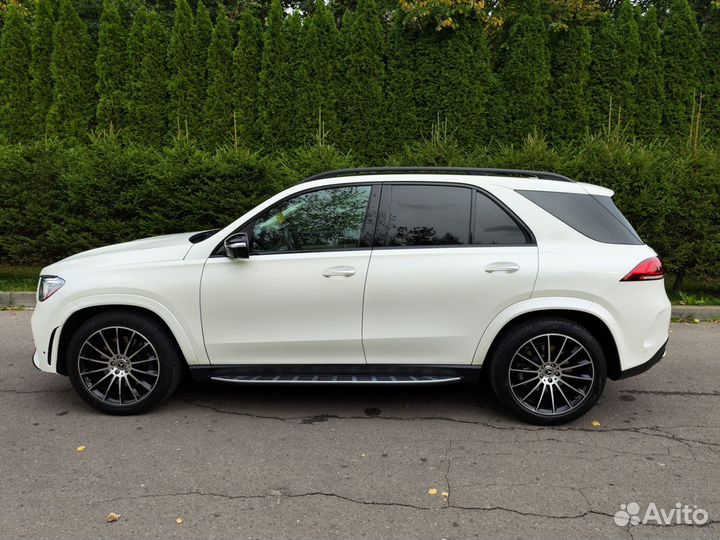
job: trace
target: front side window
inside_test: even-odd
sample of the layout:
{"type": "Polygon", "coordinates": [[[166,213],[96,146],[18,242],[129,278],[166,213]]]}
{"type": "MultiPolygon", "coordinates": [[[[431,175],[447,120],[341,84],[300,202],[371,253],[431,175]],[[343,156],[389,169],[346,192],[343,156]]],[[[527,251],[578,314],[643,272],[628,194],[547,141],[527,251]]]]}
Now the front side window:
{"type": "Polygon", "coordinates": [[[392,185],[390,192],[390,203],[387,218],[387,232],[384,245],[389,247],[408,246],[427,246],[466,245],[470,243],[471,203],[471,189],[452,186],[415,185],[392,185]]]}
{"type": "Polygon", "coordinates": [[[370,186],[346,186],[326,189],[305,193],[281,202],[262,213],[256,220],[253,227],[251,240],[252,254],[300,251],[320,251],[358,248],[372,187],[370,186]]]}

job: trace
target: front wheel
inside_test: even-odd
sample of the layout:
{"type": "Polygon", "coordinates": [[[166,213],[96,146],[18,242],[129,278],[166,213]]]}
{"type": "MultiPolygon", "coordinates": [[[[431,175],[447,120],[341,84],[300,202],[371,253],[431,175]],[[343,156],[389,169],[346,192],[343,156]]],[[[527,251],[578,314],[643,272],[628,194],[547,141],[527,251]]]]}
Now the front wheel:
{"type": "Polygon", "coordinates": [[[506,332],[490,358],[490,376],[493,389],[498,398],[506,407],[525,420],[539,425],[555,425],[568,422],[585,414],[598,400],[604,387],[607,372],[605,355],[598,341],[587,329],[573,321],[557,318],[542,318],[524,322],[506,332]]]}
{"type": "Polygon", "coordinates": [[[182,363],[175,342],[164,326],[154,319],[132,311],[113,311],[96,315],[81,325],[70,340],[67,353],[68,372],[74,388],[85,401],[97,409],[108,414],[125,415],[145,412],[166,399],[175,391],[182,377],[182,363]]]}

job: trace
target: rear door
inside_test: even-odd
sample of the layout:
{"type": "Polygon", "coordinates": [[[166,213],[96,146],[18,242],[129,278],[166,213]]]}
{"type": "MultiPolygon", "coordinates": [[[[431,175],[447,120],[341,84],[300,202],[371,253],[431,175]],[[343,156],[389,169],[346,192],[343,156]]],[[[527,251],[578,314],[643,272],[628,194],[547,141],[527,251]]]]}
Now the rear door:
{"type": "Polygon", "coordinates": [[[494,316],[511,304],[530,297],[538,268],[537,248],[532,235],[523,224],[491,196],[471,186],[446,184],[397,183],[383,185],[373,252],[368,270],[363,311],[363,345],[368,363],[442,364],[470,364],[483,332],[494,316]]]}

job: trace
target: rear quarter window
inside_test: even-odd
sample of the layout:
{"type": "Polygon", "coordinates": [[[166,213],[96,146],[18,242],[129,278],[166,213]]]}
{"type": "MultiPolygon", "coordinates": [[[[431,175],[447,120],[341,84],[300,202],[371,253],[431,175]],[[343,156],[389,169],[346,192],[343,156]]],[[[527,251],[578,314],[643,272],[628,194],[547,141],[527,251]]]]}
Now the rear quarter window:
{"type": "Polygon", "coordinates": [[[610,197],[586,194],[522,190],[518,190],[519,193],[580,233],[596,241],[611,244],[642,245],[643,242],[630,224],[615,205],[610,197]]]}

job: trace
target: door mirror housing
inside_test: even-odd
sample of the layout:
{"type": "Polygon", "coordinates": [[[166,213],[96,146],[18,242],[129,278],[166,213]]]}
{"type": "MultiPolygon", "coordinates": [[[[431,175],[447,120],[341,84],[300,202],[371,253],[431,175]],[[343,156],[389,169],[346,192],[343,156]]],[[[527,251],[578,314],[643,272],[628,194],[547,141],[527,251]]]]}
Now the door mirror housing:
{"type": "Polygon", "coordinates": [[[226,238],[224,242],[224,248],[227,257],[237,259],[249,259],[249,242],[247,233],[243,232],[236,233],[226,238]]]}

